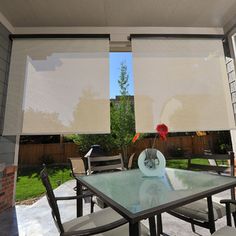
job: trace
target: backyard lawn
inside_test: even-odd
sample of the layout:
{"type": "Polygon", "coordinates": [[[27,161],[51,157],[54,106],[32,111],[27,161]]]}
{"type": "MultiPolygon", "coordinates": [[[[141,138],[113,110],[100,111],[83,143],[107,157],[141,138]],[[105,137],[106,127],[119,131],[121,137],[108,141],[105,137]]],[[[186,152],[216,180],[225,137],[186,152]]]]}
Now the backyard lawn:
{"type": "MultiPolygon", "coordinates": [[[[185,159],[181,160],[167,160],[167,167],[174,168],[183,169],[187,169],[188,167],[188,159],[185,159]]],[[[209,162],[205,159],[194,159],[190,162],[196,164],[203,164],[207,165],[208,163],[209,162]]]]}
{"type": "MultiPolygon", "coordinates": [[[[18,172],[18,176],[16,188],[16,200],[17,202],[22,201],[28,199],[39,197],[44,194],[45,190],[44,187],[41,182],[39,174],[41,169],[41,167],[39,168],[34,168],[21,170],[18,172]]],[[[68,167],[62,166],[58,166],[56,167],[52,167],[48,168],[48,171],[53,188],[55,188],[60,184],[65,182],[73,178],[70,175],[70,168],[68,167]]],[[[167,166],[172,168],[187,169],[187,165],[188,161],[187,159],[182,159],[184,160],[167,160],[167,166]]],[[[196,159],[191,162],[195,163],[202,164],[207,164],[207,160],[200,159],[196,159]]]]}
{"type": "MultiPolygon", "coordinates": [[[[44,194],[45,190],[45,189],[41,181],[39,173],[42,168],[38,167],[39,168],[34,168],[19,170],[18,175],[18,177],[16,187],[16,201],[18,202],[24,200],[33,198],[38,197],[44,194]]],[[[71,179],[70,172],[71,172],[69,167],[61,166],[56,166],[58,167],[53,167],[47,168],[51,183],[53,187],[54,188],[55,188],[61,183],[63,183],[71,179]]]]}

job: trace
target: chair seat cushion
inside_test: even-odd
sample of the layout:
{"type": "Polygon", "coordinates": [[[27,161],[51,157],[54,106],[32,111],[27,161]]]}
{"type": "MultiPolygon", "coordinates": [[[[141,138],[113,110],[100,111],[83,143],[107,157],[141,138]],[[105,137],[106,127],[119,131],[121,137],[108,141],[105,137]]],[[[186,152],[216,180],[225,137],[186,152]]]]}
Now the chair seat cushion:
{"type": "MultiPolygon", "coordinates": [[[[83,230],[93,228],[111,223],[122,218],[123,217],[109,207],[104,209],[85,216],[80,217],[64,223],[63,226],[65,232],[75,231],[79,230],[83,230]]],[[[121,236],[129,235],[129,225],[128,223],[124,225],[114,229],[97,235],[103,236],[118,236],[123,235],[121,236]]],[[[150,235],[149,234],[149,230],[142,224],[141,225],[141,235],[146,236],[150,235]]]]}
{"type": "Polygon", "coordinates": [[[232,227],[226,226],[222,228],[214,233],[212,236],[235,236],[236,234],[236,229],[232,227]]]}
{"type": "MultiPolygon", "coordinates": [[[[201,199],[201,200],[182,206],[173,210],[173,212],[177,213],[192,219],[198,220],[204,222],[208,222],[208,210],[207,199],[201,199]]],[[[219,219],[225,216],[226,214],[225,206],[217,202],[213,201],[213,205],[214,219],[215,220],[219,219]]],[[[233,212],[236,210],[236,206],[232,204],[231,207],[231,212],[233,212]]]]}

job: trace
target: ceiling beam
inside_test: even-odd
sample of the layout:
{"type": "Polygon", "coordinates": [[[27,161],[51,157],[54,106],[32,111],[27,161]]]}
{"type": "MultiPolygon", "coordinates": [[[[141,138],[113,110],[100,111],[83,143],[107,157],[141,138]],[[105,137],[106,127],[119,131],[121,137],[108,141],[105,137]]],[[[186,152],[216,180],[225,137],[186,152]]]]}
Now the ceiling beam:
{"type": "Polygon", "coordinates": [[[1,23],[12,33],[16,32],[15,31],[15,28],[13,26],[1,12],[0,13],[0,23],[1,23]]]}

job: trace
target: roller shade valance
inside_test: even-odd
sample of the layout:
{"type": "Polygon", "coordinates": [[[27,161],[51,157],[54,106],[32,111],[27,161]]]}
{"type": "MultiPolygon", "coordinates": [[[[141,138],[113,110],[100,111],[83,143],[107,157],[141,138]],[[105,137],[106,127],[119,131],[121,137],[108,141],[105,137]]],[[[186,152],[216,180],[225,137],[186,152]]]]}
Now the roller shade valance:
{"type": "Polygon", "coordinates": [[[169,128],[171,132],[184,132],[200,130],[226,130],[235,128],[232,106],[226,70],[222,41],[218,39],[183,39],[133,38],[132,43],[134,75],[136,132],[155,132],[155,126],[159,123],[165,123],[169,128]]]}
{"type": "Polygon", "coordinates": [[[13,44],[10,68],[8,90],[6,108],[4,123],[4,135],[27,134],[51,134],[74,133],[110,133],[109,76],[109,39],[14,39],[13,44]]]}

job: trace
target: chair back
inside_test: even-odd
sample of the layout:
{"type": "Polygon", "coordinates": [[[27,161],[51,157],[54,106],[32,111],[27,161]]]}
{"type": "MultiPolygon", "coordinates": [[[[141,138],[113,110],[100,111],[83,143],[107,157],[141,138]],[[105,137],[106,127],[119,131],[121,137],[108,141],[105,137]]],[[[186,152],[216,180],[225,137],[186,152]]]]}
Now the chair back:
{"type": "Polygon", "coordinates": [[[92,174],[94,172],[106,172],[118,170],[124,170],[124,166],[122,156],[120,153],[119,155],[111,156],[90,157],[86,157],[88,158],[88,170],[89,174],[92,174]]]}
{"type": "Polygon", "coordinates": [[[86,171],[85,172],[85,167],[83,159],[79,157],[73,157],[69,158],[71,169],[73,176],[76,177],[76,175],[85,175],[86,171]]]}
{"type": "Polygon", "coordinates": [[[188,159],[188,169],[207,171],[210,171],[215,172],[220,174],[224,172],[226,172],[230,174],[230,176],[234,176],[234,153],[232,152],[227,153],[229,154],[207,154],[190,156],[188,159]],[[206,159],[208,163],[209,164],[198,164],[191,162],[195,159],[206,159]],[[217,161],[221,161],[225,164],[223,165],[221,165],[217,163],[217,161]]]}
{"type": "MultiPolygon", "coordinates": [[[[218,166],[217,161],[216,160],[211,158],[211,157],[208,158],[208,163],[212,166],[218,166]]],[[[204,155],[206,156],[211,156],[214,154],[210,151],[212,150],[206,149],[208,150],[204,150],[204,155]]]]}
{"type": "Polygon", "coordinates": [[[46,170],[46,168],[45,168],[40,172],[40,176],[43,184],[46,190],[46,195],[49,205],[50,206],[53,219],[60,233],[63,233],[64,231],[62,224],[59,210],[55,196],[49,179],[48,174],[46,170]]]}
{"type": "Polygon", "coordinates": [[[133,164],[133,159],[135,155],[135,153],[132,153],[130,157],[129,156],[128,165],[128,169],[131,169],[133,164]]]}
{"type": "MultiPolygon", "coordinates": [[[[228,154],[213,154],[207,153],[209,154],[204,153],[204,155],[196,155],[189,157],[188,162],[188,169],[195,170],[205,171],[209,171],[214,172],[219,174],[226,173],[231,176],[234,177],[235,175],[235,166],[234,161],[235,155],[234,157],[234,152],[230,151],[232,152],[228,152],[228,154]],[[192,163],[192,159],[193,161],[195,159],[206,159],[208,162],[208,164],[200,164],[192,163]],[[219,164],[218,165],[219,161],[221,161],[224,163],[223,165],[219,164]]],[[[235,199],[235,192],[233,187],[231,190],[232,199],[235,199]]]]}

